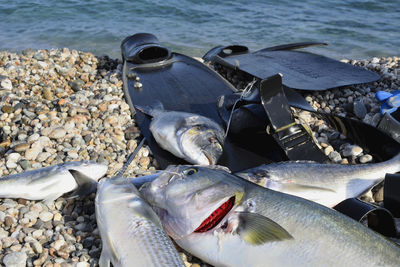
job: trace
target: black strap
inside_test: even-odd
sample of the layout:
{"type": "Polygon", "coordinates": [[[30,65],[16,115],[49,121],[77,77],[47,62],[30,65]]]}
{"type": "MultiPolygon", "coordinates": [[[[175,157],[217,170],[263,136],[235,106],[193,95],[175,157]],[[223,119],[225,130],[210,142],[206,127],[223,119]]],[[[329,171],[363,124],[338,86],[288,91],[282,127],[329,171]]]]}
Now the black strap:
{"type": "Polygon", "coordinates": [[[400,174],[396,173],[398,174],[386,174],[384,184],[384,207],[390,211],[395,217],[400,218],[400,174]]]}
{"type": "Polygon", "coordinates": [[[325,155],[317,146],[310,135],[303,126],[295,122],[287,99],[283,90],[281,75],[278,74],[261,81],[259,87],[259,94],[261,101],[270,123],[267,129],[267,132],[272,135],[275,140],[290,160],[312,160],[318,162],[326,162],[327,158],[325,155]]]}
{"type": "Polygon", "coordinates": [[[351,198],[343,201],[334,207],[334,209],[348,216],[357,221],[362,222],[365,220],[367,220],[368,227],[377,232],[389,237],[396,237],[397,233],[395,222],[393,216],[389,210],[374,205],[360,200],[356,198],[351,198]]]}

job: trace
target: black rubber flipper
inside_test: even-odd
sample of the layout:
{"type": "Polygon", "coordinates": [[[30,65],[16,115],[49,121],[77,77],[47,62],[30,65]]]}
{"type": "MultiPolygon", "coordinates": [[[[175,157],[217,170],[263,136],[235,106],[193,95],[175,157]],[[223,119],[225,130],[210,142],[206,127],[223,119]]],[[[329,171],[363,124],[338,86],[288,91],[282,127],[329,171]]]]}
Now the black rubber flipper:
{"type": "MultiPolygon", "coordinates": [[[[313,113],[315,114],[329,123],[331,127],[344,135],[355,143],[363,148],[364,152],[371,155],[378,161],[383,161],[388,160],[399,153],[400,149],[400,143],[399,143],[385,132],[361,121],[325,113],[315,112],[313,113]]],[[[336,145],[340,147],[340,144],[336,145]]]]}
{"type": "Polygon", "coordinates": [[[319,91],[338,87],[371,82],[378,80],[380,77],[377,73],[323,56],[303,51],[296,51],[292,49],[308,46],[306,44],[320,44],[318,43],[302,43],[285,45],[263,49],[255,52],[249,52],[247,47],[238,45],[232,46],[222,46],[214,48],[207,52],[203,58],[207,62],[216,63],[231,69],[240,70],[244,72],[260,79],[264,79],[278,73],[283,74],[283,84],[287,87],[300,90],[314,90],[319,91]]]}
{"type": "MultiPolygon", "coordinates": [[[[352,119],[314,111],[304,102],[300,99],[298,102],[303,103],[307,110],[313,113],[322,119],[326,121],[329,125],[363,148],[364,152],[370,154],[378,161],[382,161],[387,160],[398,154],[400,150],[400,144],[394,139],[386,133],[372,126],[361,121],[352,119]]],[[[260,99],[253,95],[250,101],[243,99],[238,102],[232,115],[230,130],[232,134],[238,135],[250,132],[259,132],[263,131],[265,136],[265,128],[270,123],[269,119],[260,103],[260,99]]],[[[223,121],[227,123],[230,117],[233,105],[241,96],[237,94],[231,94],[221,97],[218,103],[218,111],[223,121]]],[[[331,143],[337,151],[341,145],[349,140],[343,140],[339,139],[331,143]]],[[[303,105],[297,105],[300,107],[303,105]]]]}
{"type": "Polygon", "coordinates": [[[389,237],[396,237],[397,233],[396,227],[393,215],[387,209],[376,206],[370,203],[367,203],[356,198],[351,198],[343,201],[334,207],[334,209],[348,216],[357,221],[362,222],[365,220],[367,220],[368,227],[377,232],[389,237]]]}
{"type": "Polygon", "coordinates": [[[329,45],[327,43],[319,42],[300,42],[298,43],[294,43],[281,45],[270,47],[260,50],[258,51],[268,51],[287,50],[292,50],[310,47],[313,46],[325,46],[329,45]]]}
{"type": "MultiPolygon", "coordinates": [[[[212,119],[222,125],[222,122],[217,113],[216,102],[219,96],[229,94],[237,90],[219,75],[197,60],[178,53],[172,53],[160,43],[154,35],[141,33],[127,38],[121,43],[122,54],[124,59],[123,74],[124,89],[125,97],[132,111],[135,112],[134,105],[151,105],[155,100],[159,100],[166,110],[184,111],[198,114],[212,119]],[[134,87],[138,76],[143,87],[138,86],[134,87]]],[[[268,155],[269,151],[265,151],[261,154],[255,153],[245,146],[240,146],[228,137],[225,141],[224,148],[224,153],[217,164],[226,166],[233,171],[254,167],[271,161],[268,155]]],[[[150,119],[139,111],[136,115],[136,120],[161,169],[171,164],[184,164],[185,162],[159,147],[152,136],[149,129],[150,119]]]]}
{"type": "Polygon", "coordinates": [[[398,110],[394,112],[390,114],[391,113],[385,113],[385,114],[378,124],[377,128],[389,134],[389,135],[400,143],[400,110],[398,110]]]}
{"type": "Polygon", "coordinates": [[[124,39],[121,44],[122,59],[133,63],[140,64],[153,63],[157,62],[161,62],[170,58],[171,54],[170,50],[159,44],[157,39],[154,35],[146,33],[139,33],[132,36],[130,36],[124,39]],[[136,45],[131,45],[133,43],[136,45]]]}
{"type": "Polygon", "coordinates": [[[400,218],[400,174],[386,174],[384,184],[384,207],[390,211],[391,211],[393,215],[397,218],[400,218]]]}

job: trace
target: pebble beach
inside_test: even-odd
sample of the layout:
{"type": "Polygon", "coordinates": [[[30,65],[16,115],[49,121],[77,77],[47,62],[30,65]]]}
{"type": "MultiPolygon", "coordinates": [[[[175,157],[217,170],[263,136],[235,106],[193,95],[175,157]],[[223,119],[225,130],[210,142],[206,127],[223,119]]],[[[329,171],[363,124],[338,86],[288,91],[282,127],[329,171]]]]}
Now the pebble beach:
{"type": "MultiPolygon", "coordinates": [[[[65,49],[39,50],[26,49],[20,53],[0,51],[0,177],[70,161],[89,160],[107,164],[109,168],[107,176],[111,177],[117,173],[141,140],[140,132],[124,98],[122,76],[122,61],[105,56],[97,57],[90,53],[65,49]]],[[[0,199],[0,263],[6,266],[97,266],[101,250],[101,241],[95,218],[94,198],[93,194],[81,199],[58,198],[54,203],[46,205],[39,201],[30,201],[22,199],[0,199]]],[[[363,67],[379,73],[383,77],[379,82],[330,90],[323,92],[305,93],[304,97],[316,110],[361,120],[375,126],[383,116],[379,113],[380,104],[374,97],[378,90],[391,91],[400,89],[400,57],[387,57],[362,60],[343,60],[343,62],[363,67]]],[[[295,110],[298,120],[308,125],[320,147],[333,162],[343,164],[364,164],[375,160],[355,143],[344,143],[338,148],[331,144],[333,140],[346,138],[332,129],[321,120],[304,111],[295,110]]],[[[153,173],[158,167],[149,148],[144,144],[123,176],[131,178],[153,173]]],[[[243,89],[248,81],[239,74],[216,69],[239,89],[243,89]]],[[[382,202],[382,186],[363,196],[367,201],[382,202]]],[[[182,253],[186,266],[209,266],[188,254],[182,253]]]]}

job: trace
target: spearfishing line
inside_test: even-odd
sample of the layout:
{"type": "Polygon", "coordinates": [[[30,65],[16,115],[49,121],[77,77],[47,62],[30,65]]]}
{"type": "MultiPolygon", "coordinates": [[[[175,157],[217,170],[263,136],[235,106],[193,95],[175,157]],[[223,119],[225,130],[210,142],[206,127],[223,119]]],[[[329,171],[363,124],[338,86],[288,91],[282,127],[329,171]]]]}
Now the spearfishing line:
{"type": "Polygon", "coordinates": [[[224,138],[226,138],[228,134],[232,118],[233,114],[233,113],[238,102],[242,100],[243,98],[248,96],[251,91],[251,90],[256,82],[256,80],[254,77],[253,81],[248,84],[242,92],[239,99],[236,100],[232,108],[232,110],[230,114],[226,129],[224,138]]]}

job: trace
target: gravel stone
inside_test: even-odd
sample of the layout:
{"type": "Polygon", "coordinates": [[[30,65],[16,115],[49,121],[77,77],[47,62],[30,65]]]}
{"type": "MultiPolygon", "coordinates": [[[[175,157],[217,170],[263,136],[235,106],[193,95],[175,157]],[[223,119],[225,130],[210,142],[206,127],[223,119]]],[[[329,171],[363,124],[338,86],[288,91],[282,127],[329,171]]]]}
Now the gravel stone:
{"type": "Polygon", "coordinates": [[[66,131],[63,127],[59,127],[55,129],[54,129],[49,135],[50,138],[55,139],[59,139],[65,137],[66,133],[66,131]]]}
{"type": "Polygon", "coordinates": [[[0,84],[2,89],[11,90],[13,89],[12,82],[8,79],[7,78],[2,80],[1,80],[0,84]]]}
{"type": "Polygon", "coordinates": [[[353,145],[348,145],[350,146],[346,146],[342,153],[344,157],[355,157],[362,153],[363,151],[363,149],[361,147],[353,145]]]}
{"type": "Polygon", "coordinates": [[[39,214],[39,218],[44,222],[48,222],[48,221],[52,220],[53,216],[54,215],[50,212],[43,212],[39,214]]]}
{"type": "Polygon", "coordinates": [[[363,102],[361,101],[357,101],[353,103],[355,104],[354,105],[353,109],[354,113],[358,118],[362,120],[366,116],[367,112],[367,110],[363,102]]]}
{"type": "Polygon", "coordinates": [[[373,158],[372,157],[371,155],[367,154],[362,156],[359,158],[360,163],[366,163],[371,162],[373,158]]]}
{"type": "Polygon", "coordinates": [[[7,254],[3,259],[3,264],[7,267],[25,267],[27,259],[27,256],[25,252],[12,252],[14,253],[7,254]]]}

